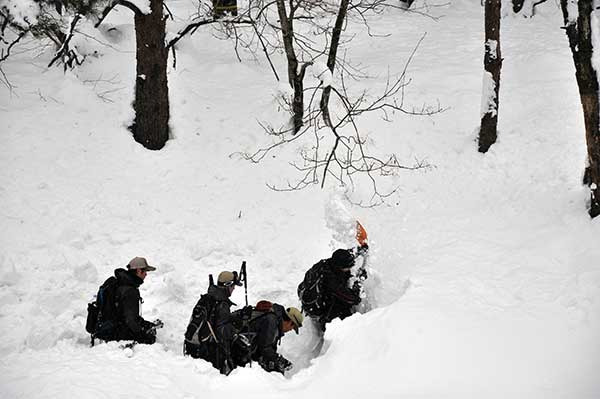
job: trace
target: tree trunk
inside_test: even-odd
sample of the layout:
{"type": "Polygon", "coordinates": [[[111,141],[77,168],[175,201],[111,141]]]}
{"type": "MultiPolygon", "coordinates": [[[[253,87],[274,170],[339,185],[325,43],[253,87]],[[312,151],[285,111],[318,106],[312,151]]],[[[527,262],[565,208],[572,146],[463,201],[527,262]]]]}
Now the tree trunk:
{"type": "Polygon", "coordinates": [[[486,0],[485,5],[485,35],[484,76],[481,125],[479,135],[479,152],[486,153],[490,146],[496,142],[497,136],[497,127],[499,104],[500,75],[502,63],[501,53],[500,36],[501,0],[486,0]]]}
{"type": "Polygon", "coordinates": [[[594,70],[591,59],[593,51],[592,38],[591,13],[593,8],[593,0],[578,0],[578,16],[576,20],[571,18],[568,13],[567,0],[561,0],[561,4],[569,43],[572,53],[576,71],[576,78],[583,110],[588,154],[587,165],[584,174],[584,183],[590,187],[590,200],[589,213],[592,218],[600,215],[600,107],[598,91],[599,87],[597,71],[594,70]]]}
{"type": "MultiPolygon", "coordinates": [[[[303,100],[303,85],[304,71],[307,65],[305,64],[300,72],[298,72],[298,60],[294,48],[294,34],[293,27],[294,9],[290,8],[290,15],[288,16],[286,9],[284,0],[277,0],[277,7],[280,21],[280,25],[282,32],[282,36],[288,67],[288,80],[290,85],[294,90],[294,95],[292,105],[293,134],[296,134],[303,126],[304,107],[303,100]]],[[[293,8],[293,2],[290,2],[290,3],[293,8]]]]}
{"type": "MultiPolygon", "coordinates": [[[[339,44],[344,23],[346,19],[347,11],[350,0],[341,0],[335,24],[333,29],[327,64],[328,68],[331,72],[333,74],[335,66],[339,44]]],[[[327,126],[332,127],[332,125],[328,105],[331,91],[331,87],[330,86],[323,88],[323,91],[320,103],[320,108],[322,112],[324,120],[327,126]]]]}
{"type": "Polygon", "coordinates": [[[151,0],[151,14],[136,13],[135,18],[137,70],[135,97],[133,106],[135,111],[135,120],[131,129],[134,135],[134,139],[145,147],[152,150],[159,150],[163,148],[169,137],[169,103],[167,77],[167,64],[168,54],[165,41],[165,19],[163,15],[163,0],[151,0]]]}

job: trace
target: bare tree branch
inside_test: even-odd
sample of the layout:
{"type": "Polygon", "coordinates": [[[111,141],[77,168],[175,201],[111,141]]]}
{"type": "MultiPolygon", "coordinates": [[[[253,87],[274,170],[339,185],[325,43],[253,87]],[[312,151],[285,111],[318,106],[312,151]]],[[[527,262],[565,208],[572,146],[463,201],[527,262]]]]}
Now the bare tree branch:
{"type": "Polygon", "coordinates": [[[48,65],[50,68],[57,60],[61,59],[64,65],[65,71],[69,67],[75,62],[78,66],[82,64],[84,59],[80,60],[76,52],[69,47],[70,42],[72,38],[77,24],[82,18],[81,14],[76,14],[72,20],[70,26],[69,32],[59,48],[56,52],[55,55],[48,65]]]}
{"type": "MultiPolygon", "coordinates": [[[[25,36],[29,33],[29,29],[19,32],[19,33],[16,39],[12,40],[6,49],[6,50],[3,48],[0,54],[0,62],[4,61],[10,56],[10,52],[13,47],[25,36]]],[[[3,41],[5,40],[2,37],[3,41]]]]}

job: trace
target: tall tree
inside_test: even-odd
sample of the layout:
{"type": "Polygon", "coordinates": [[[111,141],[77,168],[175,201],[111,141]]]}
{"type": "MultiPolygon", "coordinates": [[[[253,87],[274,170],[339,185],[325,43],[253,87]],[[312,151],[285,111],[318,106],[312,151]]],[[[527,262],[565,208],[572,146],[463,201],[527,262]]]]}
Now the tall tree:
{"type": "Polygon", "coordinates": [[[163,13],[163,0],[150,0],[151,14],[135,13],[136,49],[136,69],[137,73],[134,108],[136,116],[134,124],[131,128],[134,135],[134,139],[145,147],[152,150],[159,150],[164,146],[169,137],[169,102],[167,76],[168,53],[165,40],[165,32],[166,18],[163,13]]]}
{"type": "Polygon", "coordinates": [[[590,187],[590,196],[589,213],[592,218],[600,215],[600,113],[598,72],[592,63],[593,46],[592,37],[600,34],[600,27],[592,25],[592,13],[595,2],[596,9],[600,9],[600,3],[589,0],[561,0],[561,6],[564,18],[566,32],[574,61],[576,72],[576,78],[583,110],[587,147],[587,164],[584,174],[584,183],[590,187]]]}
{"type": "Polygon", "coordinates": [[[134,135],[134,139],[145,147],[152,150],[161,150],[169,138],[169,102],[167,78],[167,72],[168,52],[165,40],[166,16],[164,12],[163,0],[149,0],[149,9],[142,10],[135,4],[126,0],[112,1],[105,9],[96,27],[100,24],[113,8],[120,5],[130,9],[134,14],[134,18],[136,37],[136,79],[135,98],[133,104],[135,115],[134,123],[130,128],[134,135]]]}
{"type": "Polygon", "coordinates": [[[489,150],[490,146],[496,142],[497,136],[497,127],[499,104],[499,99],[500,77],[502,63],[500,41],[501,0],[485,0],[485,43],[484,66],[483,91],[482,96],[481,124],[479,134],[479,152],[485,153],[489,150]]]}
{"type": "Polygon", "coordinates": [[[296,2],[292,1],[289,2],[289,11],[286,7],[286,2],[283,0],[276,0],[277,7],[283,42],[288,65],[288,80],[294,92],[292,107],[293,113],[293,133],[295,134],[299,132],[303,125],[304,109],[304,87],[303,83],[306,70],[308,66],[312,65],[312,62],[305,63],[298,69],[299,64],[294,45],[294,26],[295,14],[302,4],[301,0],[296,2]]]}
{"type": "Polygon", "coordinates": [[[30,34],[36,37],[48,37],[56,44],[56,52],[48,66],[61,62],[65,69],[82,63],[86,55],[80,55],[70,44],[78,23],[85,18],[97,19],[97,27],[116,6],[123,6],[133,11],[136,35],[136,85],[134,102],[135,120],[131,127],[135,140],[150,150],[160,150],[169,138],[169,104],[167,80],[167,66],[168,52],[165,40],[166,17],[163,11],[163,0],[152,0],[132,2],[127,0],[23,0],[30,5],[29,9],[37,10],[35,17],[23,16],[18,13],[19,7],[12,7],[10,3],[20,0],[11,0],[0,5],[0,44],[5,45],[0,52],[0,63],[8,58],[11,50],[25,35],[30,34]]]}

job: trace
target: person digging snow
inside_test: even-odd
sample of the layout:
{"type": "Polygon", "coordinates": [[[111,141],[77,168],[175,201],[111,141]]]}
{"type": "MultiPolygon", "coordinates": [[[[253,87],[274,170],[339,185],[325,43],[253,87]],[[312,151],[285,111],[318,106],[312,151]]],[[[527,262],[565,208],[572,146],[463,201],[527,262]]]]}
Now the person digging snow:
{"type": "Polygon", "coordinates": [[[248,356],[241,361],[239,356],[234,356],[239,366],[243,366],[251,360],[258,362],[263,369],[269,372],[278,372],[282,374],[294,367],[291,362],[277,352],[277,347],[282,337],[288,332],[293,330],[298,334],[304,320],[302,313],[295,307],[285,308],[281,305],[264,300],[258,302],[255,307],[249,307],[236,311],[232,316],[237,331],[236,338],[238,344],[241,337],[246,337],[246,341],[248,356]]]}
{"type": "Polygon", "coordinates": [[[355,258],[365,253],[368,249],[368,244],[363,244],[355,251],[348,249],[336,249],[330,258],[321,260],[305,273],[305,278],[298,288],[298,294],[301,301],[303,310],[324,332],[326,324],[337,318],[343,319],[355,313],[355,306],[361,302],[360,291],[360,281],[367,279],[366,270],[361,269],[357,276],[353,276],[351,270],[355,263],[355,258]],[[358,278],[350,288],[349,282],[352,277],[358,278]]]}

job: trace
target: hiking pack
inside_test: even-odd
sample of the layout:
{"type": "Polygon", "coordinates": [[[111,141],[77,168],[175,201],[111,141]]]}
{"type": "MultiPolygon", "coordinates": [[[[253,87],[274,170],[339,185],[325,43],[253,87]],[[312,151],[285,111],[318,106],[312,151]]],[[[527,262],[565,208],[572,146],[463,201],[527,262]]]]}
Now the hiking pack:
{"type": "Polygon", "coordinates": [[[191,344],[200,345],[213,338],[214,342],[219,343],[214,331],[214,319],[216,307],[216,299],[210,295],[206,294],[202,294],[195,306],[187,328],[185,334],[185,341],[191,344]]]}
{"type": "MultiPolygon", "coordinates": [[[[301,300],[303,312],[310,316],[319,317],[323,315],[325,308],[325,302],[323,296],[324,287],[323,286],[325,271],[328,266],[328,260],[324,259],[312,266],[305,274],[304,280],[299,285],[297,291],[299,299],[301,300]]],[[[363,264],[357,271],[358,286],[362,293],[362,283],[366,278],[366,268],[368,249],[368,236],[366,231],[360,222],[356,221],[356,233],[355,237],[359,245],[355,251],[356,256],[363,255],[363,264]]]]}
{"type": "Polygon", "coordinates": [[[95,301],[88,303],[88,313],[86,323],[86,331],[91,334],[92,341],[91,342],[93,347],[95,338],[99,338],[105,340],[112,339],[116,333],[118,310],[118,302],[116,296],[116,290],[118,286],[118,281],[116,277],[112,276],[105,281],[99,288],[95,301]]]}
{"type": "Polygon", "coordinates": [[[327,266],[327,260],[323,259],[311,267],[305,274],[304,280],[299,284],[297,292],[302,304],[302,309],[308,316],[319,316],[322,314],[325,304],[322,296],[323,290],[323,278],[325,270],[327,266]]]}
{"type": "Polygon", "coordinates": [[[254,320],[273,312],[273,303],[266,300],[259,300],[255,306],[247,306],[232,312],[230,320],[236,333],[232,342],[231,349],[232,360],[234,361],[235,365],[243,367],[247,364],[251,364],[254,351],[253,352],[252,344],[257,334],[249,331],[249,323],[254,320]]]}
{"type": "MultiPolygon", "coordinates": [[[[215,321],[216,300],[213,296],[203,293],[194,308],[184,336],[185,342],[195,345],[200,345],[212,339],[216,343],[220,343],[215,333],[216,326],[215,321]]],[[[239,273],[234,272],[234,278],[244,282],[245,289],[246,303],[247,305],[247,280],[246,263],[244,260],[239,273]]],[[[213,276],[209,274],[209,286],[214,286],[214,281],[213,276]]]]}

